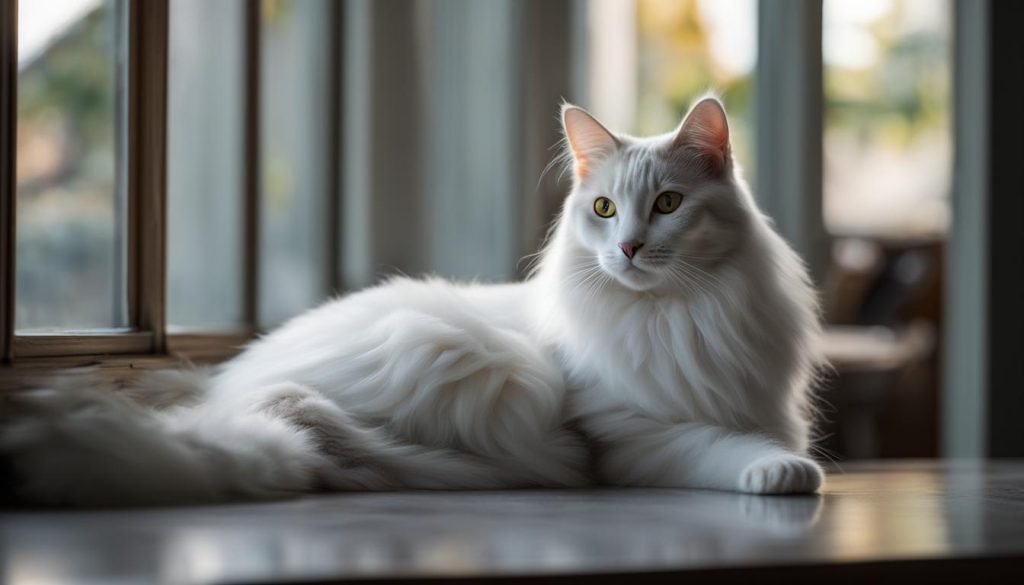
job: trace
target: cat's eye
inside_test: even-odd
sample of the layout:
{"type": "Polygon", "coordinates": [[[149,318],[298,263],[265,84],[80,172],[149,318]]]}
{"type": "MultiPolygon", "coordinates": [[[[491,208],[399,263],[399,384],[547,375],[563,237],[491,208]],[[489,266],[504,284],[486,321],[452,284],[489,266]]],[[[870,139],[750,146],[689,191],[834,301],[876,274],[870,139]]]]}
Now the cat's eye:
{"type": "Polygon", "coordinates": [[[615,205],[611,200],[606,197],[598,197],[594,203],[594,210],[597,215],[603,218],[609,218],[615,215],[616,211],[615,205]]]}
{"type": "Polygon", "coordinates": [[[682,201],[683,197],[680,193],[668,191],[660,194],[656,199],[654,207],[655,211],[664,214],[672,213],[674,211],[679,207],[682,201]]]}

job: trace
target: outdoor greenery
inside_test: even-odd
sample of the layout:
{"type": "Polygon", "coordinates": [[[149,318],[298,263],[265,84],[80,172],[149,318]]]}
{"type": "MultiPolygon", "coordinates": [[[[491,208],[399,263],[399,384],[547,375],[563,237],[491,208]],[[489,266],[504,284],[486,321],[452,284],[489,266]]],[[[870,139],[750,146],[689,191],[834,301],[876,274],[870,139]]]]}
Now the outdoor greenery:
{"type": "Polygon", "coordinates": [[[38,56],[20,67],[18,82],[18,178],[16,326],[23,329],[111,327],[122,325],[118,280],[121,252],[115,243],[120,230],[116,186],[116,114],[117,37],[115,33],[113,2],[104,2],[66,30],[38,56]]]}

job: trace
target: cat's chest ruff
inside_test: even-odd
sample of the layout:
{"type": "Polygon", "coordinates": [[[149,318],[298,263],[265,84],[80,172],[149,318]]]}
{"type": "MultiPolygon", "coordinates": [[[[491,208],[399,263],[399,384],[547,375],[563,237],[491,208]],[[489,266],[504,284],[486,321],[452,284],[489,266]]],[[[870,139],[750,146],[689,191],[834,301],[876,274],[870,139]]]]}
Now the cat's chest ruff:
{"type": "Polygon", "coordinates": [[[580,325],[567,353],[571,358],[570,377],[574,384],[590,387],[610,394],[643,410],[676,416],[693,416],[707,409],[707,401],[700,398],[706,393],[707,379],[701,367],[701,337],[684,303],[643,299],[631,304],[619,306],[616,313],[590,317],[580,325]]]}
{"type": "Polygon", "coordinates": [[[690,347],[693,334],[693,322],[686,304],[680,301],[643,298],[635,302],[611,305],[606,309],[584,317],[580,327],[582,334],[577,341],[586,346],[604,361],[614,363],[617,368],[640,370],[660,360],[675,360],[679,352],[690,347]]]}

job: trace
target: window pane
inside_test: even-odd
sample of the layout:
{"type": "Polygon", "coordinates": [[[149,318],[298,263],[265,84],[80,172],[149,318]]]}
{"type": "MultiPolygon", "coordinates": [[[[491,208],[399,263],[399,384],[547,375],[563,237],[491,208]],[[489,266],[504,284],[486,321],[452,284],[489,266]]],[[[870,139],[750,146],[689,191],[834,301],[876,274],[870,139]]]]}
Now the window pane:
{"type": "Polygon", "coordinates": [[[664,133],[677,126],[693,100],[709,90],[717,91],[728,109],[735,153],[749,178],[752,173],[752,129],[754,72],[757,56],[757,5],[755,0],[637,0],[633,10],[632,3],[615,0],[600,0],[589,3],[591,48],[590,88],[595,114],[613,128],[643,135],[664,133]],[[622,82],[634,78],[635,84],[622,82]]]}
{"type": "MultiPolygon", "coordinates": [[[[527,54],[516,41],[526,28],[517,24],[518,8],[514,0],[482,2],[472,0],[419,4],[420,13],[414,16],[431,33],[425,49],[416,56],[424,62],[419,83],[424,125],[418,136],[410,132],[405,140],[413,141],[422,152],[425,191],[420,213],[425,216],[429,269],[448,278],[506,281],[514,274],[517,251],[514,247],[518,214],[524,193],[519,191],[521,167],[519,137],[531,134],[522,130],[522,81],[513,74],[527,54]]],[[[546,103],[545,122],[557,103],[546,103]]],[[[416,44],[408,43],[409,55],[415,54],[416,44]]],[[[522,41],[526,44],[545,42],[541,38],[522,41]]],[[[390,192],[375,195],[396,199],[390,192]]]]}
{"type": "Polygon", "coordinates": [[[823,49],[825,62],[824,211],[825,224],[832,233],[885,236],[933,236],[943,234],[948,224],[951,157],[950,118],[950,2],[934,0],[874,0],[870,2],[826,0],[824,7],[823,49]]]}
{"type": "Polygon", "coordinates": [[[125,291],[125,205],[123,172],[123,115],[126,3],[113,0],[65,0],[59,3],[19,1],[17,175],[17,220],[16,327],[23,330],[110,328],[128,325],[125,291]]]}
{"type": "Polygon", "coordinates": [[[261,85],[261,147],[262,179],[261,183],[260,320],[264,327],[273,326],[322,300],[327,292],[326,259],[328,138],[329,56],[329,3],[324,0],[307,0],[300,2],[271,0],[263,2],[261,85]]]}
{"type": "Polygon", "coordinates": [[[174,0],[170,5],[168,128],[168,324],[203,329],[234,328],[243,324],[242,287],[243,141],[244,24],[242,0],[174,0]]]}

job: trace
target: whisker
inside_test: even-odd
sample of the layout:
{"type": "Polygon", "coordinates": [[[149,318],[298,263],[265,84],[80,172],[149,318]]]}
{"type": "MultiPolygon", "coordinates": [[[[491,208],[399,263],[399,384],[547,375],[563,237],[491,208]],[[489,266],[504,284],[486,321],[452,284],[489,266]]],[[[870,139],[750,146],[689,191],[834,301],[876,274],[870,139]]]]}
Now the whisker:
{"type": "Polygon", "coordinates": [[[703,293],[712,294],[716,284],[703,275],[693,270],[693,267],[684,263],[672,264],[672,268],[678,271],[681,277],[688,281],[692,282],[700,288],[703,293]]]}

